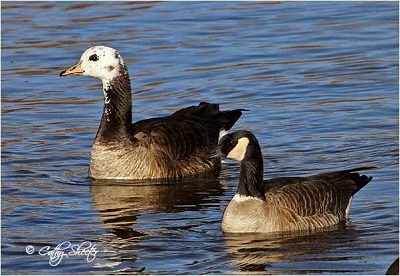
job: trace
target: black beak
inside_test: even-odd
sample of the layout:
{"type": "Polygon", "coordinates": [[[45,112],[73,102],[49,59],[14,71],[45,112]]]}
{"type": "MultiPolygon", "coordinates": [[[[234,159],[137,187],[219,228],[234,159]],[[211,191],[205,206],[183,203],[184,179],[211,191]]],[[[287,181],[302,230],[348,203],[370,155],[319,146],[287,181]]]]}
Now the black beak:
{"type": "Polygon", "coordinates": [[[65,72],[68,70],[66,70],[62,71],[59,75],[60,77],[65,76],[65,72]]]}

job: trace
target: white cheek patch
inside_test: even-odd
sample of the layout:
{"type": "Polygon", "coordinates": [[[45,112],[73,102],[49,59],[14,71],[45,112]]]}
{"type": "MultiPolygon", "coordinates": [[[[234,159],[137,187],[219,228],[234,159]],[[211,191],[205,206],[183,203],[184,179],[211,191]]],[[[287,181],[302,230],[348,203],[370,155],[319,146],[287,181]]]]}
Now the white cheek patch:
{"type": "Polygon", "coordinates": [[[238,161],[242,161],[243,160],[249,143],[249,139],[245,137],[239,139],[237,145],[231,150],[227,156],[229,158],[230,158],[234,159],[238,161]]]}

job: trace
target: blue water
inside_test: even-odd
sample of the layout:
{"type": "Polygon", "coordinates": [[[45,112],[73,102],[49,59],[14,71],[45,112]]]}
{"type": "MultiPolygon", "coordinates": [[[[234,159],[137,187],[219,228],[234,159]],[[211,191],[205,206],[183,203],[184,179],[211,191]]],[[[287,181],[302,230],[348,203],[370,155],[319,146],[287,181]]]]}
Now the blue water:
{"type": "Polygon", "coordinates": [[[2,2],[2,98],[2,252],[2,274],[223,274],[254,273],[277,274],[382,274],[398,255],[399,175],[398,115],[399,91],[398,2],[188,2],[53,2],[2,2]],[[332,170],[362,166],[378,166],[376,170],[367,173],[375,178],[354,199],[346,228],[301,235],[224,235],[220,229],[221,214],[237,188],[239,164],[229,161],[225,164],[218,179],[209,178],[167,185],[92,181],[87,174],[90,150],[100,120],[103,102],[101,84],[98,80],[81,77],[58,78],[59,73],[76,62],[85,49],[95,45],[106,45],[117,48],[128,64],[132,81],[134,120],[169,114],[177,109],[203,101],[220,103],[221,109],[248,108],[234,129],[248,129],[256,134],[262,147],[265,164],[265,179],[280,176],[307,175],[332,170]],[[86,256],[70,255],[52,267],[49,255],[40,255],[39,251],[51,250],[65,241],[77,246],[87,241],[97,253],[90,262],[86,256]]]}

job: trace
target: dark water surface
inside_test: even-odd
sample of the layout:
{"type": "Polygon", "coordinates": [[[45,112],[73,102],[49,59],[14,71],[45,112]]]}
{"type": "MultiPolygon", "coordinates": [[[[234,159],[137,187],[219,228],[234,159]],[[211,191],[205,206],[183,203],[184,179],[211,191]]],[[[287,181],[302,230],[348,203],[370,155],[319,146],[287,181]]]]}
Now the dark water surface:
{"type": "Polygon", "coordinates": [[[398,180],[398,84],[398,2],[160,2],[2,2],[2,259],[2,274],[120,274],[127,273],[162,274],[221,274],[236,273],[297,274],[317,273],[382,274],[398,255],[399,197],[398,180]],[[85,49],[101,44],[117,48],[128,64],[132,80],[134,120],[166,115],[180,108],[206,100],[220,103],[222,109],[243,108],[248,109],[234,129],[250,129],[259,138],[264,154],[266,178],[295,175],[306,175],[331,170],[373,165],[380,169],[369,172],[374,178],[354,199],[347,227],[323,232],[288,235],[224,235],[219,228],[223,210],[236,190],[239,165],[232,162],[225,164],[219,178],[209,178],[172,184],[124,183],[93,181],[87,177],[90,150],[101,116],[103,100],[100,81],[88,78],[58,78],[59,72],[77,61],[85,49]],[[74,255],[70,247],[68,258],[50,260],[51,251],[64,241],[76,246],[85,243],[92,250],[89,256],[74,255]]]}

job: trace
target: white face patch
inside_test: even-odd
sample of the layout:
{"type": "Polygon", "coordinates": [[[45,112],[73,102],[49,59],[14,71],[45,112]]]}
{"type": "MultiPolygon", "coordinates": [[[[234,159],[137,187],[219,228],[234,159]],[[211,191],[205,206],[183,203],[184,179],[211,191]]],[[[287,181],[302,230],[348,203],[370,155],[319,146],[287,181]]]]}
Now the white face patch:
{"type": "Polygon", "coordinates": [[[237,145],[231,150],[227,156],[228,157],[234,159],[238,161],[242,161],[244,157],[249,143],[249,139],[247,137],[243,137],[239,139],[237,145]]]}
{"type": "Polygon", "coordinates": [[[115,49],[109,47],[103,46],[95,46],[88,49],[82,54],[81,59],[81,67],[84,72],[83,75],[93,77],[102,80],[103,86],[119,75],[121,71],[121,66],[124,66],[124,62],[122,58],[115,49]]]}

